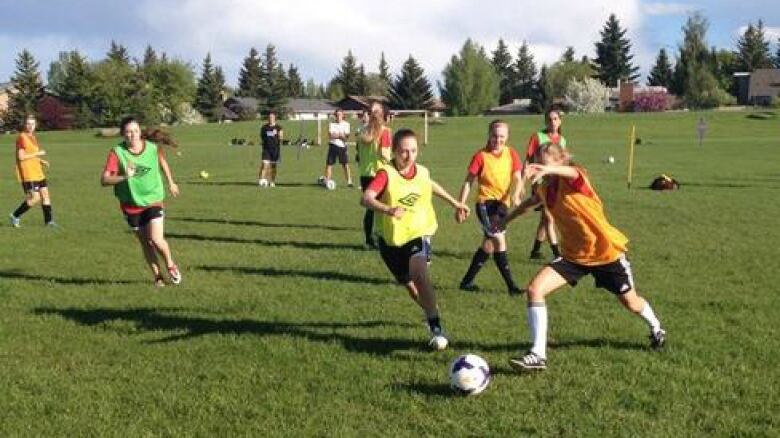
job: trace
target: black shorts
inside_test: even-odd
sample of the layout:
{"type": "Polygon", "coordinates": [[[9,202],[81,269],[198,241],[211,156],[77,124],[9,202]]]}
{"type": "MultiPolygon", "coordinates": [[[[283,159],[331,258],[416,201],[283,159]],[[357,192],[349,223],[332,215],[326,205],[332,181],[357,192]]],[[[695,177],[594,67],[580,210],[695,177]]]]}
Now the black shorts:
{"type": "Polygon", "coordinates": [[[343,165],[348,164],[349,160],[348,159],[347,147],[340,147],[333,144],[329,144],[326,161],[327,165],[334,165],[338,158],[338,162],[343,165]]]}
{"type": "Polygon", "coordinates": [[[619,259],[608,264],[595,266],[587,266],[578,264],[564,259],[560,257],[547,264],[552,268],[568,282],[571,286],[575,286],[582,277],[589,274],[594,277],[596,287],[605,289],[616,295],[622,295],[634,288],[634,282],[630,264],[625,255],[626,254],[622,254],[619,259]]]}
{"type": "Polygon", "coordinates": [[[507,206],[502,202],[495,200],[488,201],[476,204],[476,209],[477,217],[485,237],[495,237],[505,232],[506,228],[505,220],[508,213],[507,206]]]}
{"type": "Polygon", "coordinates": [[[431,251],[430,237],[421,237],[412,240],[400,247],[387,245],[385,241],[381,238],[378,239],[378,245],[380,254],[384,262],[395,278],[400,284],[405,284],[410,281],[409,268],[410,262],[413,257],[425,257],[429,262],[431,251]]]}
{"type": "Polygon", "coordinates": [[[264,162],[277,163],[280,161],[280,146],[273,146],[271,147],[263,147],[262,150],[261,160],[264,162]]]}
{"type": "Polygon", "coordinates": [[[374,178],[375,177],[369,177],[361,176],[360,179],[360,186],[362,191],[365,191],[374,178]]]}
{"type": "Polygon", "coordinates": [[[152,220],[164,217],[164,212],[162,207],[149,207],[138,213],[134,214],[129,214],[125,213],[125,219],[132,230],[137,230],[148,225],[152,220]]]}
{"type": "Polygon", "coordinates": [[[36,181],[25,181],[21,183],[24,193],[40,192],[40,189],[48,187],[46,179],[36,181]]]}

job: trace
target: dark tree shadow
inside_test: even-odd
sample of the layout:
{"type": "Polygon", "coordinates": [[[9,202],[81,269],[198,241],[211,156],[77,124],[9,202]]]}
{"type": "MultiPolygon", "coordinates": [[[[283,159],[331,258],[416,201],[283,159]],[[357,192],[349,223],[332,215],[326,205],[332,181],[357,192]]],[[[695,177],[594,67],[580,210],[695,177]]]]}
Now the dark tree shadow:
{"type": "Polygon", "coordinates": [[[152,344],[181,341],[212,334],[227,335],[250,335],[263,337],[280,336],[287,337],[292,336],[302,338],[312,342],[332,343],[339,342],[346,351],[385,356],[398,351],[414,351],[421,352],[427,350],[425,343],[421,340],[381,337],[360,337],[338,332],[336,330],[360,328],[365,331],[377,328],[392,326],[409,327],[414,325],[378,320],[351,322],[306,322],[260,321],[247,319],[223,320],[177,314],[184,309],[135,308],[125,309],[98,308],[94,309],[64,308],[37,308],[33,312],[38,315],[56,315],[85,326],[99,326],[112,321],[124,321],[136,324],[137,329],[148,332],[173,332],[162,338],[146,342],[152,344]]]}
{"type": "Polygon", "coordinates": [[[271,223],[258,221],[205,218],[177,217],[167,217],[166,220],[171,221],[198,223],[235,225],[238,226],[248,226],[268,228],[285,228],[308,229],[317,229],[333,231],[352,231],[360,229],[356,227],[350,227],[314,224],[277,223],[271,223]]]}
{"type": "Polygon", "coordinates": [[[329,281],[335,281],[364,284],[363,283],[378,285],[395,285],[396,283],[388,280],[346,273],[331,271],[301,270],[291,269],[265,268],[233,267],[224,266],[198,266],[194,269],[210,272],[228,272],[246,275],[253,275],[277,277],[301,277],[329,281]]]}
{"type": "Polygon", "coordinates": [[[15,271],[0,271],[0,278],[49,282],[57,284],[82,286],[89,285],[122,285],[146,283],[151,284],[150,282],[144,282],[137,280],[113,280],[94,278],[70,277],[60,277],[28,274],[13,270],[15,271]]]}

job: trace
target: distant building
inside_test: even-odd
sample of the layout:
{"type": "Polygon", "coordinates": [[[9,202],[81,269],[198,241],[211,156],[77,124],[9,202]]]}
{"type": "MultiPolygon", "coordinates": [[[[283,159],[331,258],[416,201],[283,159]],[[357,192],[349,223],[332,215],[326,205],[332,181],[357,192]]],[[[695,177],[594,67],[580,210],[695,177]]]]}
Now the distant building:
{"type": "Polygon", "coordinates": [[[250,120],[258,118],[258,99],[251,97],[230,97],[223,102],[223,106],[226,110],[223,115],[224,120],[250,120]]]}
{"type": "Polygon", "coordinates": [[[439,99],[435,98],[427,104],[426,110],[430,113],[433,118],[439,118],[442,114],[446,112],[448,108],[447,108],[446,104],[439,99]]]}
{"type": "Polygon", "coordinates": [[[628,112],[633,111],[635,98],[639,93],[652,93],[669,94],[667,88],[662,86],[644,86],[628,81],[619,81],[618,86],[609,88],[609,100],[608,109],[613,111],[628,112]]]}
{"type": "Polygon", "coordinates": [[[291,120],[325,120],[334,112],[339,108],[325,99],[314,99],[296,98],[290,99],[284,107],[285,111],[291,120]]]}
{"type": "Polygon", "coordinates": [[[486,115],[508,115],[529,114],[532,103],[531,99],[515,99],[510,103],[494,107],[485,112],[486,115]]]}
{"type": "Polygon", "coordinates": [[[758,69],[752,72],[739,72],[734,74],[737,92],[737,100],[740,105],[771,105],[780,95],[780,69],[758,69]]]}
{"type": "Polygon", "coordinates": [[[8,109],[11,91],[12,91],[12,85],[9,81],[5,83],[0,83],[0,126],[3,126],[4,122],[2,119],[3,115],[8,109]]]}
{"type": "Polygon", "coordinates": [[[383,96],[371,96],[349,95],[335,103],[336,106],[348,113],[356,113],[369,110],[372,102],[377,101],[387,105],[388,99],[383,96]]]}

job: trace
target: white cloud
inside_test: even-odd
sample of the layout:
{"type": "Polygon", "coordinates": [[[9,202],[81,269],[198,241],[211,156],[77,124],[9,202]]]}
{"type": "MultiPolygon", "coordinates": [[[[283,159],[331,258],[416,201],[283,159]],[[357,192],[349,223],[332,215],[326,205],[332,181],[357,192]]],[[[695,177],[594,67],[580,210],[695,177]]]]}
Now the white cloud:
{"type": "Polygon", "coordinates": [[[697,8],[692,5],[681,3],[664,3],[661,2],[657,3],[649,3],[643,4],[641,9],[643,13],[652,16],[682,15],[686,15],[697,8]]]}

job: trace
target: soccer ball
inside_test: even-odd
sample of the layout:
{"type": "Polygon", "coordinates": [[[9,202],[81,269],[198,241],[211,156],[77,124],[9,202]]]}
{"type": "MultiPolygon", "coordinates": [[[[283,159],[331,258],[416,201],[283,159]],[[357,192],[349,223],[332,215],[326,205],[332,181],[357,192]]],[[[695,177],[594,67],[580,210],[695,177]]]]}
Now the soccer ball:
{"type": "Polygon", "coordinates": [[[614,164],[615,162],[615,158],[613,156],[609,156],[607,160],[609,164],[614,164]]]}
{"type": "Polygon", "coordinates": [[[333,190],[336,188],[336,184],[334,180],[330,179],[325,182],[325,187],[329,190],[333,190]]]}
{"type": "Polygon", "coordinates": [[[449,369],[449,374],[451,387],[456,391],[464,395],[476,395],[482,392],[488,385],[490,381],[490,371],[487,362],[482,358],[473,354],[467,354],[460,356],[453,361],[449,369]]]}
{"type": "Polygon", "coordinates": [[[199,174],[200,178],[204,179],[208,179],[209,177],[209,173],[205,170],[201,170],[199,174]]]}
{"type": "Polygon", "coordinates": [[[263,178],[258,181],[259,188],[260,187],[268,187],[269,183],[267,179],[263,178]]]}
{"type": "Polygon", "coordinates": [[[324,176],[320,176],[319,178],[318,176],[317,183],[318,185],[323,186],[325,185],[326,178],[324,176]]]}

